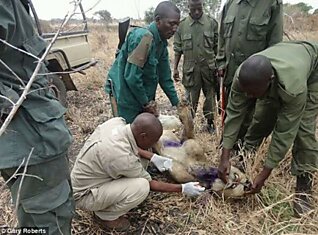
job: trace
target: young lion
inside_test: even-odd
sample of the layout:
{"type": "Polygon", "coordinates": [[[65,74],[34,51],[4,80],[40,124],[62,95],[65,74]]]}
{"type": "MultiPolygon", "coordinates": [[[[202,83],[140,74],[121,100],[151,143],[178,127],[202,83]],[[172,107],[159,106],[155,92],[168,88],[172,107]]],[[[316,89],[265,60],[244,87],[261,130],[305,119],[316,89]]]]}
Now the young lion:
{"type": "Polygon", "coordinates": [[[175,122],[177,129],[180,124],[174,116],[171,116],[169,123],[169,116],[159,117],[162,122],[164,130],[162,135],[155,147],[156,152],[161,155],[173,159],[173,164],[169,171],[170,174],[175,181],[179,183],[184,183],[192,181],[199,181],[202,186],[226,197],[238,197],[243,196],[250,186],[250,183],[245,174],[244,174],[238,169],[232,166],[229,176],[228,183],[224,184],[222,180],[218,178],[217,169],[209,165],[202,147],[194,138],[194,132],[193,119],[188,105],[183,102],[180,106],[178,111],[180,120],[184,126],[182,138],[181,140],[173,131],[173,122],[175,122]]]}

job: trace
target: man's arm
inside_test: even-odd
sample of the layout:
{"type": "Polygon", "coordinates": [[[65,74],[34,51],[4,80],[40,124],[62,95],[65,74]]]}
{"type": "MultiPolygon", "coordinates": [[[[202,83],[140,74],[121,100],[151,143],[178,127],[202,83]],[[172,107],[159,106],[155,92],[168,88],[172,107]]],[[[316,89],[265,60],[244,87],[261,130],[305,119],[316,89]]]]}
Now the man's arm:
{"type": "MultiPolygon", "coordinates": [[[[8,28],[14,28],[15,24],[15,20],[13,12],[12,5],[11,1],[1,1],[0,8],[0,38],[3,40],[7,41],[9,36],[8,33],[8,28]]],[[[2,53],[5,51],[6,45],[0,42],[0,53],[2,53]]]]}
{"type": "Polygon", "coordinates": [[[175,54],[174,60],[174,64],[173,77],[176,82],[180,81],[180,77],[178,67],[181,57],[181,54],[175,54]]]}
{"type": "Polygon", "coordinates": [[[174,64],[173,77],[175,81],[179,81],[180,79],[178,68],[179,63],[183,52],[182,49],[182,42],[179,30],[175,33],[174,40],[174,54],[175,52],[174,64]]]}
{"type": "Polygon", "coordinates": [[[214,18],[213,21],[213,32],[214,36],[213,49],[216,56],[218,52],[218,44],[219,34],[218,29],[219,25],[218,27],[218,23],[214,18]]]}
{"type": "Polygon", "coordinates": [[[272,135],[272,139],[269,148],[263,169],[257,176],[253,182],[253,184],[250,193],[256,193],[260,192],[265,183],[265,182],[270,175],[273,168],[275,168],[284,157],[291,146],[297,134],[299,127],[301,118],[305,108],[306,102],[306,92],[305,92],[295,97],[297,98],[292,99],[287,102],[283,102],[283,106],[281,111],[278,115],[277,121],[272,135]]]}
{"type": "Polygon", "coordinates": [[[159,192],[182,192],[182,185],[180,184],[175,184],[169,183],[153,180],[152,180],[148,183],[150,183],[150,188],[152,191],[159,192]]]}
{"type": "Polygon", "coordinates": [[[153,180],[151,181],[150,182],[150,188],[152,191],[163,192],[181,192],[185,195],[192,197],[195,196],[199,196],[201,193],[205,191],[205,188],[201,186],[200,186],[198,182],[190,182],[183,184],[175,184],[167,183],[153,180]]]}
{"type": "Polygon", "coordinates": [[[153,180],[152,179],[150,175],[143,167],[138,156],[137,156],[132,153],[122,156],[111,161],[110,162],[106,160],[106,158],[102,160],[105,160],[102,164],[105,172],[107,172],[111,178],[116,179],[123,177],[132,178],[144,178],[148,180],[149,181],[153,180]]]}
{"type": "Polygon", "coordinates": [[[162,57],[160,59],[158,64],[159,78],[159,83],[165,94],[166,94],[170,101],[172,105],[173,106],[177,106],[179,102],[179,100],[175,88],[173,80],[171,78],[171,72],[170,68],[169,57],[167,48],[166,47],[162,57]]]}
{"type": "Polygon", "coordinates": [[[149,151],[138,148],[138,154],[139,156],[148,160],[153,163],[160,172],[163,172],[171,169],[172,167],[172,159],[155,154],[149,151]]]}
{"type": "Polygon", "coordinates": [[[140,41],[136,40],[131,34],[129,40],[133,41],[128,45],[129,52],[128,50],[129,56],[127,62],[122,75],[124,78],[130,90],[136,99],[137,99],[141,106],[145,106],[149,102],[143,83],[143,77],[144,73],[143,68],[147,60],[150,53],[150,50],[154,50],[154,46],[152,43],[153,39],[151,33],[146,33],[148,34],[143,35],[140,41]]]}
{"type": "Polygon", "coordinates": [[[154,154],[155,153],[149,152],[151,151],[144,150],[138,147],[138,154],[139,156],[148,160],[152,160],[151,159],[154,154]]]}
{"type": "Polygon", "coordinates": [[[253,100],[248,98],[244,93],[240,91],[238,83],[237,75],[239,70],[238,69],[234,78],[232,85],[228,103],[226,108],[226,112],[227,116],[225,120],[223,138],[223,147],[226,149],[232,149],[233,146],[236,140],[241,126],[245,117],[246,112],[248,108],[253,102],[253,100]]]}
{"type": "Polygon", "coordinates": [[[268,34],[267,35],[267,47],[269,47],[283,40],[283,7],[282,0],[275,0],[271,10],[271,18],[269,24],[270,30],[268,34]]]}
{"type": "Polygon", "coordinates": [[[226,4],[225,4],[222,11],[221,16],[221,20],[219,26],[218,34],[217,53],[216,60],[217,68],[224,71],[226,62],[225,47],[224,28],[224,21],[226,14],[226,4]]]}
{"type": "Polygon", "coordinates": [[[238,86],[237,74],[239,70],[235,73],[234,81],[232,85],[230,94],[229,99],[226,110],[227,116],[225,122],[223,136],[223,147],[221,155],[218,169],[218,173],[219,177],[224,181],[222,182],[227,182],[227,176],[230,170],[230,162],[229,162],[231,150],[237,138],[239,131],[244,119],[246,112],[248,108],[251,103],[251,100],[247,98],[245,94],[241,92],[238,86]]]}
{"type": "MultiPolygon", "coordinates": [[[[8,41],[9,39],[8,29],[10,28],[14,28],[15,26],[15,18],[13,12],[12,6],[12,2],[10,1],[1,1],[0,8],[0,39],[5,40],[3,41],[8,41]]],[[[17,102],[18,98],[19,100],[19,95],[16,93],[14,89],[5,85],[0,81],[0,95],[5,97],[9,99],[13,102],[17,102]]],[[[12,104],[10,101],[3,98],[0,98],[0,116],[1,120],[4,120],[11,110],[12,108],[12,104]]],[[[0,42],[0,57],[1,59],[1,54],[4,53],[7,47],[4,43],[0,42]]]]}

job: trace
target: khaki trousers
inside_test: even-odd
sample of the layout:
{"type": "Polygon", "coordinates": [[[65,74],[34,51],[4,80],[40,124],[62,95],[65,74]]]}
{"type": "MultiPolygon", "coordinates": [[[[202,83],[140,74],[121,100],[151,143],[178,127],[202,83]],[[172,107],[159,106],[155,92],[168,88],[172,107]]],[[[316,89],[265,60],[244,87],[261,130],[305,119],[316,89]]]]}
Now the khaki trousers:
{"type": "Polygon", "coordinates": [[[78,207],[85,210],[92,211],[100,218],[104,220],[114,220],[130,211],[133,208],[137,207],[140,203],[144,201],[150,192],[150,188],[149,181],[143,178],[121,178],[104,184],[98,188],[91,189],[90,193],[86,195],[81,198],[76,202],[78,207]]]}

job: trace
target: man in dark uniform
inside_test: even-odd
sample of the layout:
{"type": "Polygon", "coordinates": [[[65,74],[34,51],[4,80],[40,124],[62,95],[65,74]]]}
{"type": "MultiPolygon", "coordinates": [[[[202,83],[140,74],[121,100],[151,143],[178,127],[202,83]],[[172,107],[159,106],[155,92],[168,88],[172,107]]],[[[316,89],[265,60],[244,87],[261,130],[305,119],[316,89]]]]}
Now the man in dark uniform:
{"type": "MultiPolygon", "coordinates": [[[[69,174],[68,161],[66,154],[72,138],[64,120],[65,109],[49,90],[47,77],[43,75],[37,75],[29,93],[4,133],[0,137],[0,169],[2,177],[6,180],[11,192],[13,202],[18,204],[17,216],[19,227],[49,227],[49,234],[71,234],[71,221],[75,211],[69,174]],[[31,152],[25,176],[22,183],[23,166],[18,172],[17,168],[23,162],[24,167],[31,152]],[[15,173],[19,174],[9,180],[15,173]],[[21,200],[17,201],[18,194],[21,200]]],[[[23,4],[18,0],[0,0],[0,38],[10,44],[35,56],[34,57],[10,47],[4,43],[0,41],[0,60],[4,63],[0,63],[0,119],[0,126],[12,109],[12,103],[3,97],[6,97],[15,103],[23,92],[23,84],[17,79],[16,74],[26,85],[32,75],[37,63],[36,57],[41,57],[46,47],[46,42],[34,31],[32,20],[23,4]]],[[[43,74],[48,71],[43,63],[38,74],[43,74]]]]}

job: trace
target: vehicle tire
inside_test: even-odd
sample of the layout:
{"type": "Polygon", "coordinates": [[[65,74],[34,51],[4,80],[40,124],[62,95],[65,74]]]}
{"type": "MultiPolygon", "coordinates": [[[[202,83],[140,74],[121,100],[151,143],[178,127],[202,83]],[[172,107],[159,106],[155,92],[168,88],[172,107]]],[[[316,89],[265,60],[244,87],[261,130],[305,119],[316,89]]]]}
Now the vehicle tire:
{"type": "Polygon", "coordinates": [[[67,91],[64,83],[60,77],[56,75],[49,75],[49,84],[50,88],[54,94],[60,102],[64,107],[67,107],[67,98],[66,100],[67,95],[67,91]]]}

